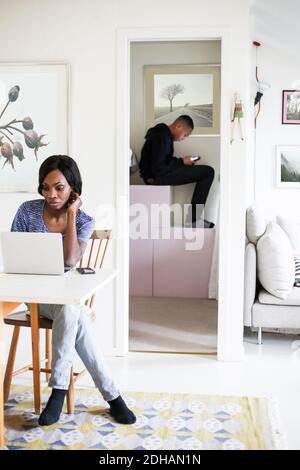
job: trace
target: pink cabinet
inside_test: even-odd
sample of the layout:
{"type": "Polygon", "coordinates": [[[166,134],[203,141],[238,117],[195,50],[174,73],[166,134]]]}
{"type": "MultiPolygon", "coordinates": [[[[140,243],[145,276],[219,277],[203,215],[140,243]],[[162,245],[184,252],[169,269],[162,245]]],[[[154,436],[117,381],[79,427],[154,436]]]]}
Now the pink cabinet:
{"type": "Polygon", "coordinates": [[[140,185],[130,185],[130,204],[138,203],[142,203],[149,207],[153,204],[166,204],[170,205],[172,202],[172,186],[162,186],[140,185]]]}
{"type": "Polygon", "coordinates": [[[153,272],[153,241],[151,240],[130,240],[129,267],[129,288],[130,296],[153,296],[153,290],[152,280],[153,272]]]}
{"type": "Polygon", "coordinates": [[[191,243],[192,238],[192,233],[189,234],[186,232],[193,229],[185,229],[186,239],[154,240],[153,251],[153,296],[158,297],[179,297],[202,298],[208,298],[208,290],[214,242],[215,229],[201,229],[196,229],[199,240],[191,243]],[[196,248],[196,250],[187,250],[187,244],[196,248]],[[199,245],[203,236],[203,247],[199,245]]]}
{"type": "Polygon", "coordinates": [[[148,239],[134,239],[134,224],[131,225],[130,248],[130,258],[129,287],[131,296],[181,297],[208,298],[208,289],[214,243],[215,230],[213,229],[170,227],[170,221],[157,225],[155,219],[150,217],[151,209],[151,204],[171,204],[171,195],[172,188],[168,186],[155,186],[138,185],[130,187],[130,205],[143,204],[148,218],[148,239]]]}
{"type": "Polygon", "coordinates": [[[194,245],[190,235],[187,239],[176,239],[174,235],[175,228],[170,228],[171,239],[137,240],[130,240],[130,274],[129,279],[131,296],[179,297],[202,298],[208,298],[208,290],[215,233],[215,229],[196,229],[200,240],[203,237],[203,246],[195,250],[187,250],[187,244],[194,245]],[[198,231],[202,231],[201,236],[198,231]]]}
{"type": "Polygon", "coordinates": [[[143,216],[146,212],[147,216],[149,228],[158,226],[166,227],[170,227],[170,217],[157,217],[157,210],[158,205],[165,205],[165,207],[169,207],[172,203],[172,186],[132,185],[130,187],[130,217],[134,216],[141,211],[141,205],[143,205],[143,216]],[[136,206],[136,212],[134,209],[136,206]]]}

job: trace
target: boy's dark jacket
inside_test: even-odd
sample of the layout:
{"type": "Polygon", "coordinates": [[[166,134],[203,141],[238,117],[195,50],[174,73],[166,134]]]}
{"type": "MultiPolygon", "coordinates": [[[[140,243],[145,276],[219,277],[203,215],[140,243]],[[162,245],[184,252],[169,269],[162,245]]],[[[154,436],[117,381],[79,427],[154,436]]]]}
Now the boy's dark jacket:
{"type": "Polygon", "coordinates": [[[166,175],[176,169],[184,166],[182,158],[173,157],[174,148],[172,135],[169,128],[166,124],[162,123],[148,130],[145,137],[146,140],[141,151],[141,159],[139,165],[141,177],[145,180],[149,178],[157,178],[166,175]]]}

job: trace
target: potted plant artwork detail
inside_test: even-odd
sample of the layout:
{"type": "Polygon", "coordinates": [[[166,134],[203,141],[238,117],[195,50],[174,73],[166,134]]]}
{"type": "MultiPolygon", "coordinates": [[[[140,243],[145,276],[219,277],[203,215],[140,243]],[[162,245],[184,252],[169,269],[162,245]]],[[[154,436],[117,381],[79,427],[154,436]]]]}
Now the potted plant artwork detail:
{"type": "Polygon", "coordinates": [[[22,119],[14,118],[5,122],[5,112],[18,98],[21,91],[20,86],[16,85],[10,88],[7,102],[0,113],[0,149],[1,157],[0,161],[4,159],[2,170],[8,163],[15,171],[14,160],[16,157],[19,161],[23,161],[25,158],[24,151],[27,155],[26,148],[33,150],[36,160],[38,160],[38,151],[40,148],[49,145],[42,140],[47,134],[39,134],[34,128],[34,122],[30,116],[26,116],[22,119]],[[23,143],[19,140],[22,136],[23,143]]]}

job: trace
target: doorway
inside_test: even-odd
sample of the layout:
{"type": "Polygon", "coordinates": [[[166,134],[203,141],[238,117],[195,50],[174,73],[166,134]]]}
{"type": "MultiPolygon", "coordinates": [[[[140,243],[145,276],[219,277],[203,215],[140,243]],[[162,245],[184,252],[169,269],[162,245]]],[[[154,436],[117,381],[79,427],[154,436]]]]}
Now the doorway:
{"type": "MultiPolygon", "coordinates": [[[[230,83],[230,31],[225,27],[178,27],[174,28],[119,29],[117,36],[117,121],[116,152],[117,156],[116,175],[116,194],[117,224],[116,265],[119,273],[116,283],[116,299],[115,342],[117,355],[126,355],[129,349],[129,317],[128,313],[129,297],[129,188],[128,151],[130,147],[130,134],[129,130],[130,108],[129,104],[130,90],[130,46],[131,42],[221,40],[222,69],[220,118],[221,126],[220,149],[220,173],[221,177],[220,194],[221,204],[220,208],[219,225],[222,237],[219,241],[218,302],[218,359],[225,360],[231,360],[241,355],[242,347],[242,335],[238,334],[233,340],[235,330],[232,326],[231,308],[235,306],[233,283],[229,275],[232,233],[228,221],[230,217],[230,193],[229,178],[230,174],[229,153],[229,147],[230,123],[228,119],[228,102],[224,97],[228,98],[231,88],[230,83]]],[[[240,326],[235,328],[239,332],[240,326]]]]}
{"type": "Polygon", "coordinates": [[[217,268],[218,241],[216,237],[216,228],[218,224],[220,159],[220,136],[219,129],[221,40],[202,41],[167,41],[133,42],[130,46],[130,141],[131,157],[129,198],[131,223],[129,259],[129,351],[154,352],[167,352],[217,355],[217,317],[218,313],[217,288],[213,280],[212,272],[217,268]],[[146,129],[160,123],[169,125],[182,114],[191,116],[195,127],[190,137],[174,144],[174,154],[178,157],[189,155],[201,155],[200,165],[209,165],[215,170],[215,176],[205,207],[205,218],[216,225],[211,229],[199,228],[192,230],[185,226],[183,209],[190,203],[195,183],[176,186],[147,186],[140,176],[138,165],[146,129]],[[133,233],[139,216],[136,210],[141,204],[149,212],[148,217],[144,219],[149,233],[133,233]],[[159,220],[152,212],[155,204],[173,208],[172,213],[159,220]],[[190,243],[193,238],[195,247],[190,243]],[[158,229],[161,233],[154,233],[158,229]]]}

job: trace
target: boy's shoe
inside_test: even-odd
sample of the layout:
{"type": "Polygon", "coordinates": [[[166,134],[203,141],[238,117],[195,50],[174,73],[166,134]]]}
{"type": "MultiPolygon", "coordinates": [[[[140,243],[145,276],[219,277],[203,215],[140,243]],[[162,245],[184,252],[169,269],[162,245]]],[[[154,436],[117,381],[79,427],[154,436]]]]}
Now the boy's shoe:
{"type": "Polygon", "coordinates": [[[211,222],[204,219],[199,219],[197,220],[192,222],[192,227],[195,228],[212,228],[216,225],[215,224],[211,222]]]}

